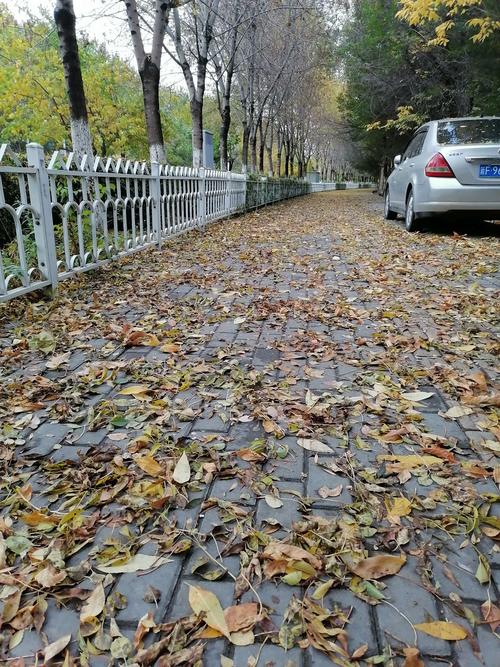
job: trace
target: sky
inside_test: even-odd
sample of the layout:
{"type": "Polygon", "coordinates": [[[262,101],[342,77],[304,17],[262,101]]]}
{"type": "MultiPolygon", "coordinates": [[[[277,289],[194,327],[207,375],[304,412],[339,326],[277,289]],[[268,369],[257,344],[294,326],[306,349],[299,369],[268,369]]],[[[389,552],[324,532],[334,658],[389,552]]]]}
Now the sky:
{"type": "MultiPolygon", "coordinates": [[[[136,68],[136,65],[125,20],[125,12],[122,0],[73,0],[74,7],[77,20],[77,33],[85,33],[91,38],[105,44],[108,51],[118,55],[136,68]]],[[[8,4],[10,10],[15,17],[21,20],[26,17],[28,7],[36,15],[38,7],[52,12],[54,5],[54,0],[11,0],[8,4]]],[[[162,85],[185,89],[183,74],[177,66],[164,52],[162,62],[162,85]]]]}

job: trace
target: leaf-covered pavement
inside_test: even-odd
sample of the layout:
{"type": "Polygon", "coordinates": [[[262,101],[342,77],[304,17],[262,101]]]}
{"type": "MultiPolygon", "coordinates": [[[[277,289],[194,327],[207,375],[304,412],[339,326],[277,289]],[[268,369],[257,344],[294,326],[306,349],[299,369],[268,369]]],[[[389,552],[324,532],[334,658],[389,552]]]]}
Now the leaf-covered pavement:
{"type": "Polygon", "coordinates": [[[499,246],[497,238],[405,233],[400,224],[381,221],[379,199],[365,191],[317,194],[272,207],[173,240],[162,250],[140,254],[63,285],[55,302],[12,303],[1,308],[1,462],[0,575],[2,664],[127,665],[336,665],[473,666],[497,664],[500,578],[498,497],[500,436],[496,330],[499,246]]]}

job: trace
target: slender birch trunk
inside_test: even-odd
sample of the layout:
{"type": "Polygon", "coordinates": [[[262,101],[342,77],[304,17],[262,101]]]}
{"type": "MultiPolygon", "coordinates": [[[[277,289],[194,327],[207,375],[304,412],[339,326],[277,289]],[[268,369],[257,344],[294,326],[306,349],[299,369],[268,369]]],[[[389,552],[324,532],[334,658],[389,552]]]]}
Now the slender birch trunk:
{"type": "Polygon", "coordinates": [[[80,62],[78,44],[76,36],[76,19],[72,0],[57,0],[54,11],[54,18],[59,39],[60,51],[64,69],[65,81],[70,110],[70,125],[73,151],[79,164],[86,155],[91,168],[93,164],[93,153],[92,140],[89,125],[85,94],[80,62]]]}

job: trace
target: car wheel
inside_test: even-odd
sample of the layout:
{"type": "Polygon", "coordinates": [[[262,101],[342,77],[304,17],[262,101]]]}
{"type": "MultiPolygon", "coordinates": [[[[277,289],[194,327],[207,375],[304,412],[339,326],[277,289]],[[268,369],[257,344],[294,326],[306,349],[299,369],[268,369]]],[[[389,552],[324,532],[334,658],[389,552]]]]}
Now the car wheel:
{"type": "Polygon", "coordinates": [[[418,227],[414,209],[414,197],[413,190],[410,190],[407,196],[406,204],[405,219],[405,227],[407,231],[412,232],[417,231],[418,227]]]}
{"type": "Polygon", "coordinates": [[[395,220],[397,217],[397,213],[390,208],[390,198],[389,187],[386,187],[384,197],[384,218],[387,220],[395,220]]]}

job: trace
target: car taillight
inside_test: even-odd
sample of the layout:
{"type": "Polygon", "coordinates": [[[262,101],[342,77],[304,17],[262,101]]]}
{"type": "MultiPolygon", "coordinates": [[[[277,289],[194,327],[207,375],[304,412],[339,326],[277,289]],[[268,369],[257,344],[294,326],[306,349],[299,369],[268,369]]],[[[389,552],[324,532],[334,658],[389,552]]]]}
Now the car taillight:
{"type": "Polygon", "coordinates": [[[453,171],[447,161],[441,153],[437,153],[430,159],[425,168],[425,175],[429,177],[450,178],[455,177],[453,171]]]}

